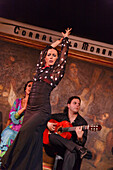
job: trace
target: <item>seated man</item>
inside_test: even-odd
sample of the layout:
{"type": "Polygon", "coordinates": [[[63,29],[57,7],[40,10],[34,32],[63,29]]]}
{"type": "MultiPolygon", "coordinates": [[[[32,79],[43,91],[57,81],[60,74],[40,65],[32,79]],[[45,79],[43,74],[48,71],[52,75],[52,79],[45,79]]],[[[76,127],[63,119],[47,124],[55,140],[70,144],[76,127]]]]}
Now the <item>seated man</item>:
{"type": "MultiPolygon", "coordinates": [[[[57,154],[63,157],[63,161],[62,170],[74,170],[72,169],[80,170],[81,162],[83,157],[87,154],[87,150],[84,146],[86,142],[87,138],[87,130],[82,131],[82,125],[87,125],[87,123],[85,119],[78,113],[80,108],[81,99],[77,96],[73,96],[71,97],[70,97],[67,103],[67,107],[64,109],[64,113],[54,114],[51,117],[51,119],[55,119],[56,121],[61,122],[65,120],[69,122],[74,126],[77,126],[75,130],[72,133],[71,139],[68,139],[64,138],[58,134],[54,133],[51,133],[49,136],[49,140],[50,144],[48,145],[44,145],[46,152],[48,152],[50,156],[53,154],[57,154]]],[[[53,131],[55,131],[55,127],[57,123],[53,123],[49,122],[47,124],[48,129],[52,132],[53,131]]]]}

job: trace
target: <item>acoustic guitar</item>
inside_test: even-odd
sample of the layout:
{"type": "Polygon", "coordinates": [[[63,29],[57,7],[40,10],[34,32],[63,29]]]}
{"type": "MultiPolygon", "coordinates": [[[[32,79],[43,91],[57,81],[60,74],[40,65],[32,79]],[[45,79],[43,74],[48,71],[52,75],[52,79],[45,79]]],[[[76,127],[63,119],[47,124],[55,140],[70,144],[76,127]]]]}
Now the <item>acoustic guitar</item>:
{"type": "MultiPolygon", "coordinates": [[[[72,126],[72,125],[71,123],[67,121],[63,121],[59,122],[53,119],[50,119],[49,122],[53,123],[57,123],[56,127],[55,125],[55,131],[53,132],[53,131],[51,132],[48,128],[47,130],[47,127],[43,133],[43,143],[45,144],[49,144],[49,134],[54,133],[57,133],[58,134],[64,138],[69,139],[70,139],[72,135],[71,132],[74,131],[75,131],[76,127],[79,127],[77,126],[72,126]]],[[[82,129],[83,131],[85,130],[96,131],[100,131],[102,129],[101,125],[82,125],[82,129]]]]}

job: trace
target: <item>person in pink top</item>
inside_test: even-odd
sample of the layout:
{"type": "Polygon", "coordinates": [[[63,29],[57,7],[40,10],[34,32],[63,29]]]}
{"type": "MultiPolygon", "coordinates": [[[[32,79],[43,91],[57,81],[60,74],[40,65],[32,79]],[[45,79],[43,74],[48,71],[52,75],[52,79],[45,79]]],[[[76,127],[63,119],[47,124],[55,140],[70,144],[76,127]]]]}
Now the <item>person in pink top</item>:
{"type": "Polygon", "coordinates": [[[30,91],[31,91],[32,83],[33,83],[32,81],[28,81],[25,85],[24,89],[25,93],[25,97],[23,98],[19,98],[15,100],[13,105],[9,114],[9,118],[10,122],[8,126],[2,131],[1,135],[0,152],[0,157],[1,157],[5,154],[9,147],[13,142],[17,135],[17,134],[19,131],[22,125],[24,115],[26,108],[29,95],[30,91]]]}

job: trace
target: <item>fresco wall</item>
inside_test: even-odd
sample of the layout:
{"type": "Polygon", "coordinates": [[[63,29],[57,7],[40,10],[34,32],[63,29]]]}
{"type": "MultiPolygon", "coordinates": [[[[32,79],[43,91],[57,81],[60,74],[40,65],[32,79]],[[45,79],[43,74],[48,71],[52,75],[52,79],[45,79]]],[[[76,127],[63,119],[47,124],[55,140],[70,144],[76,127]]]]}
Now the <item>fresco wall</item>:
{"type": "MultiPolygon", "coordinates": [[[[103,169],[104,170],[108,170],[113,169],[113,156],[111,150],[113,146],[113,69],[103,66],[94,64],[73,58],[69,57],[67,62],[66,73],[64,77],[57,87],[52,91],[51,96],[52,114],[56,113],[63,112],[63,110],[66,105],[68,98],[73,95],[77,95],[80,96],[82,101],[81,106],[80,113],[87,121],[89,125],[95,124],[99,124],[103,127],[101,131],[95,132],[89,131],[88,135],[88,139],[86,145],[88,149],[92,151],[93,155],[93,159],[91,160],[84,159],[82,165],[81,170],[91,169],[90,170],[96,169],[99,170],[103,169]]],[[[26,82],[32,78],[35,72],[37,62],[40,51],[36,49],[0,40],[0,71],[1,69],[0,76],[0,111],[2,112],[3,126],[4,128],[7,121],[9,112],[13,103],[15,99],[24,95],[23,89],[26,82]]]]}

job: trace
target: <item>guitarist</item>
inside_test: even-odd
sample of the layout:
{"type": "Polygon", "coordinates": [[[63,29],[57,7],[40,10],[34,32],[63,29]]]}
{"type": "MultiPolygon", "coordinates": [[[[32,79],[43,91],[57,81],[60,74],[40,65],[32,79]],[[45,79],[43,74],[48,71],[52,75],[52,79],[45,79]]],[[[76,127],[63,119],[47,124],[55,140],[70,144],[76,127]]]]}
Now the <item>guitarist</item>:
{"type": "MultiPolygon", "coordinates": [[[[49,145],[45,145],[45,150],[50,154],[57,154],[63,157],[63,161],[62,170],[74,170],[72,169],[80,170],[81,162],[83,157],[87,154],[87,150],[84,146],[86,142],[87,138],[87,130],[85,130],[83,131],[81,126],[83,125],[87,125],[87,123],[86,121],[79,113],[80,106],[81,100],[78,96],[73,96],[69,98],[67,103],[67,107],[65,107],[64,112],[65,113],[52,114],[51,119],[54,119],[59,122],[66,120],[66,121],[70,122],[73,126],[77,126],[75,131],[73,133],[72,131],[72,136],[70,140],[68,139],[66,139],[55,133],[51,133],[49,136],[49,140],[50,144],[49,145]]],[[[54,123],[48,122],[47,125],[48,128],[51,132],[55,130],[56,123],[54,123]]]]}

